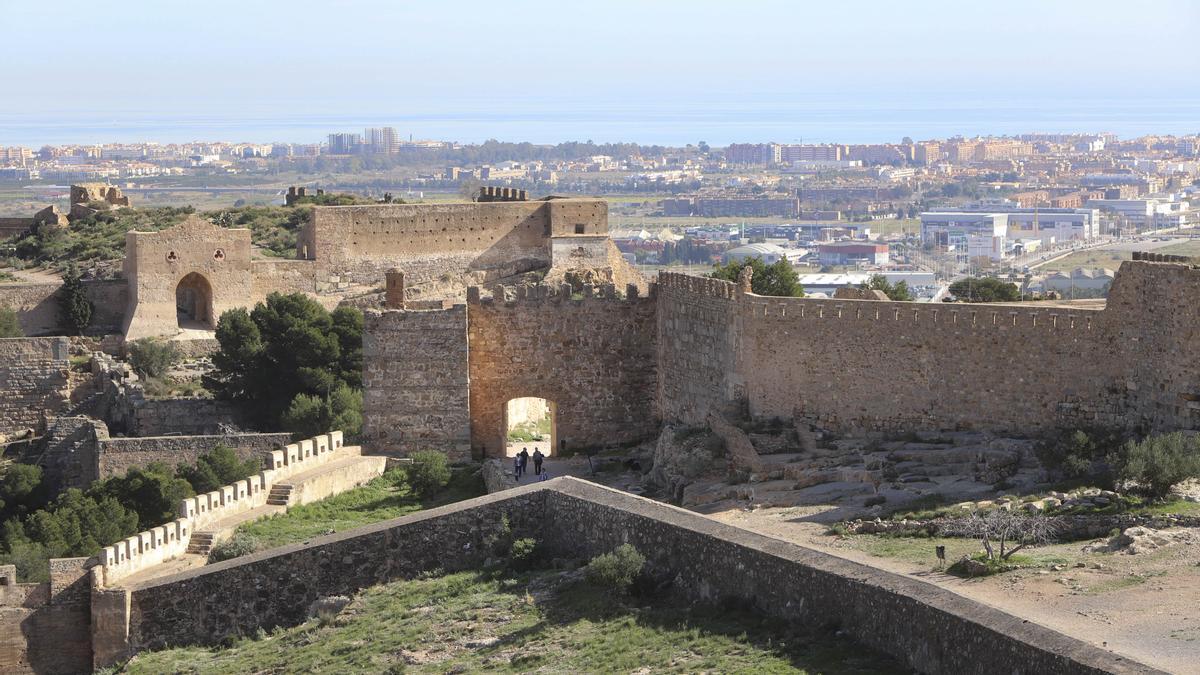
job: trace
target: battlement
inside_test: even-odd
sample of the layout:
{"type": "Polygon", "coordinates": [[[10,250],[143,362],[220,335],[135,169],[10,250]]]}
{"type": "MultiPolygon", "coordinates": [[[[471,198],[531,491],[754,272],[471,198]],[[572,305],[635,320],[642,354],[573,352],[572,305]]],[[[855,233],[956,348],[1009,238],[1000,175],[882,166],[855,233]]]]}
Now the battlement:
{"type": "Polygon", "coordinates": [[[489,186],[482,186],[476,199],[477,202],[505,202],[528,201],[527,190],[507,187],[489,186]]]}
{"type": "Polygon", "coordinates": [[[767,320],[814,319],[885,321],[956,328],[983,328],[996,327],[1039,328],[1047,330],[1092,329],[1094,320],[1102,310],[1050,307],[1044,308],[1005,304],[991,304],[947,305],[939,303],[926,303],[841,299],[769,298],[765,296],[747,295],[747,312],[750,317],[767,320]]]}
{"type": "Polygon", "coordinates": [[[665,272],[658,275],[658,284],[662,289],[683,291],[723,299],[733,299],[737,294],[737,284],[723,280],[677,273],[669,273],[665,272]]]}
{"type": "Polygon", "coordinates": [[[1184,263],[1192,263],[1194,258],[1187,256],[1157,253],[1148,251],[1134,251],[1132,254],[1132,260],[1136,261],[1153,262],[1184,263]]]}
{"type": "MultiPolygon", "coordinates": [[[[475,285],[467,289],[467,304],[487,304],[498,303],[511,304],[524,301],[570,301],[579,302],[585,300],[635,300],[642,296],[638,284],[627,284],[623,292],[619,292],[615,284],[605,284],[598,286],[583,286],[577,291],[569,282],[560,284],[531,284],[510,286],[496,285],[487,289],[491,295],[484,295],[484,289],[475,285]]],[[[657,283],[650,283],[648,293],[645,297],[652,298],[656,296],[657,283]]]]}
{"type": "Polygon", "coordinates": [[[103,585],[109,586],[137,572],[178,557],[186,553],[193,534],[203,528],[223,519],[266,505],[271,486],[285,479],[331,461],[344,446],[342,431],[333,432],[294,443],[280,450],[270,451],[265,458],[265,469],[258,474],[202,495],[184,499],[179,508],[180,517],[166,524],[136,534],[101,550],[98,556],[101,568],[99,572],[103,585]]]}

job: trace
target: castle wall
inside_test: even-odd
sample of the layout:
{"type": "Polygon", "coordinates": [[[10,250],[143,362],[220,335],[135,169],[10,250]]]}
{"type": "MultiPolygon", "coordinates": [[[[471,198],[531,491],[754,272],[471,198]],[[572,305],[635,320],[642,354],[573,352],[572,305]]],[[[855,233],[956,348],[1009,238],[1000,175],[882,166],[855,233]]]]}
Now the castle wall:
{"type": "Polygon", "coordinates": [[[1011,304],[947,304],[765,297],[738,292],[733,284],[672,274],[659,277],[659,403],[666,419],[698,425],[711,407],[744,401],[753,416],[797,418],[837,431],[955,428],[1011,433],[1094,426],[1144,430],[1200,429],[1200,318],[1192,307],[1176,300],[1200,295],[1200,271],[1186,265],[1127,261],[1122,265],[1104,311],[1011,304]]]}
{"type": "Polygon", "coordinates": [[[1147,667],[919,580],[903,577],[717,522],[677,508],[569,478],[537,483],[372,525],[142,583],[104,605],[113,610],[98,650],[97,666],[141,650],[192,645],[214,645],[231,638],[304,622],[310,605],[322,596],[351,595],[361,589],[437,569],[449,572],[478,567],[491,552],[486,540],[507,521],[514,537],[534,536],[549,555],[583,559],[629,542],[647,556],[651,570],[673,580],[672,590],[697,601],[740,604],[760,613],[813,629],[833,625],[865,644],[889,653],[915,670],[932,673],[981,674],[995,671],[996,664],[1049,675],[1147,672],[1147,667]],[[127,643],[111,645],[111,634],[128,625],[127,643]]]}
{"type": "Polygon", "coordinates": [[[98,479],[122,475],[131,468],[144,467],[153,462],[159,462],[172,467],[195,464],[200,455],[208,453],[220,444],[232,448],[240,460],[257,459],[270,450],[287,445],[292,435],[286,433],[242,434],[188,436],[173,436],[103,439],[98,442],[96,469],[98,479]]]}
{"type": "Polygon", "coordinates": [[[298,256],[315,260],[319,267],[318,282],[327,283],[334,276],[357,283],[377,284],[389,267],[402,267],[411,286],[438,281],[444,275],[477,274],[470,281],[477,284],[492,280],[485,274],[490,270],[504,270],[503,276],[548,266],[550,262],[549,237],[576,232],[599,234],[607,233],[607,204],[601,200],[555,200],[547,202],[513,202],[316,207],[298,242],[298,256]]]}
{"type": "MultiPolygon", "coordinates": [[[[0,306],[15,310],[23,332],[28,336],[64,334],[65,329],[56,294],[61,287],[61,283],[0,283],[0,306]]],[[[118,332],[122,328],[127,301],[127,284],[121,280],[85,280],[82,287],[94,306],[92,320],[88,333],[102,333],[118,332]]]]}
{"type": "Polygon", "coordinates": [[[62,338],[18,338],[0,339],[0,434],[26,428],[37,428],[44,413],[52,414],[67,403],[69,392],[69,339],[62,338]]]}
{"type": "Polygon", "coordinates": [[[658,305],[657,319],[658,363],[661,372],[658,381],[658,396],[663,418],[689,425],[702,425],[710,408],[718,408],[741,395],[734,359],[738,336],[735,324],[735,285],[730,282],[678,274],[661,274],[657,283],[658,305]]]}
{"type": "Polygon", "coordinates": [[[597,448],[640,441],[657,434],[654,297],[618,298],[610,286],[603,297],[570,298],[570,288],[538,286],[508,289],[514,296],[510,299],[500,296],[478,300],[468,296],[471,440],[475,448],[483,447],[485,456],[505,456],[505,405],[511,398],[542,397],[556,404],[556,440],[570,449],[597,448]]]}
{"type": "Polygon", "coordinates": [[[368,311],[364,313],[363,358],[363,405],[364,419],[363,442],[368,451],[375,454],[404,455],[419,450],[432,449],[446,452],[453,461],[470,461],[472,454],[468,389],[467,306],[457,305],[448,309],[411,311],[368,311]]]}

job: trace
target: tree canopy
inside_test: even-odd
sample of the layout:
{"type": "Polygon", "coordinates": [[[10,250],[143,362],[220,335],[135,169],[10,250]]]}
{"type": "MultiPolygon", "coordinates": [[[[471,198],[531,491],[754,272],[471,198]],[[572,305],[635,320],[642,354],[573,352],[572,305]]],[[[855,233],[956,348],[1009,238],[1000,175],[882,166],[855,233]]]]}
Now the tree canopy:
{"type": "MultiPolygon", "coordinates": [[[[353,391],[361,390],[363,319],[359,310],[342,306],[330,313],[314,300],[302,293],[284,294],[274,293],[249,312],[240,308],[225,312],[218,321],[216,336],[221,348],[213,356],[214,372],[204,377],[205,385],[220,398],[241,402],[254,422],[276,428],[296,417],[284,415],[301,396],[343,406],[361,406],[361,397],[334,394],[343,388],[353,391]]],[[[340,408],[329,413],[328,420],[345,419],[350,411],[340,408]]],[[[303,401],[298,406],[311,412],[312,406],[303,401]]],[[[342,429],[355,434],[358,429],[342,429]]],[[[305,433],[313,429],[306,425],[305,433]]]]}
{"type": "Polygon", "coordinates": [[[722,266],[716,266],[710,277],[737,283],[743,268],[750,266],[753,271],[751,287],[755,294],[767,296],[796,297],[803,297],[804,292],[795,270],[787,260],[782,258],[774,263],[766,264],[761,258],[755,257],[740,261],[731,261],[722,266]]]}
{"type": "Polygon", "coordinates": [[[951,284],[949,288],[950,293],[960,301],[969,302],[1008,302],[1020,300],[1021,296],[1019,289],[1015,284],[990,277],[973,277],[957,281],[951,284]]]}
{"type": "Polygon", "coordinates": [[[886,277],[880,274],[874,274],[867,281],[859,285],[862,290],[879,290],[884,292],[890,300],[897,301],[912,301],[913,299],[906,282],[902,280],[894,284],[888,281],[886,277]]]}

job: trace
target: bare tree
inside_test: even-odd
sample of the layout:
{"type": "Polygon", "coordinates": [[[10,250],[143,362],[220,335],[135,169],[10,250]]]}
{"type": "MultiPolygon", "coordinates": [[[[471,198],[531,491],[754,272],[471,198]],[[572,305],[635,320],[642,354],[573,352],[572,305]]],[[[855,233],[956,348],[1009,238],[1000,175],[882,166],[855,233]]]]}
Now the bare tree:
{"type": "Polygon", "coordinates": [[[1057,531],[1056,523],[1044,517],[1032,516],[1017,512],[996,509],[981,512],[977,511],[946,528],[947,534],[980,539],[989,560],[1006,561],[1019,550],[1049,543],[1057,531]]]}

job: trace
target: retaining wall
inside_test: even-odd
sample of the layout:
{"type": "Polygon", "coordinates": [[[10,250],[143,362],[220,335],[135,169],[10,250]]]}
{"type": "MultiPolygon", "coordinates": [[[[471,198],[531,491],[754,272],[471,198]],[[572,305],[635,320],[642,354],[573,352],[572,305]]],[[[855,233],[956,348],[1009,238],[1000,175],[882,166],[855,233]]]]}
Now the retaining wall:
{"type": "Polygon", "coordinates": [[[54,414],[67,403],[69,394],[69,339],[64,337],[46,338],[14,338],[0,339],[0,436],[21,429],[38,427],[45,414],[54,414]]]}
{"type": "Polygon", "coordinates": [[[486,542],[506,518],[515,536],[535,536],[553,554],[585,558],[627,542],[639,547],[656,571],[675,579],[675,589],[699,601],[734,602],[762,613],[812,627],[836,625],[862,642],[893,655],[922,672],[960,674],[1006,672],[1047,674],[1156,672],[1145,666],[925,583],[858,564],[710,520],[696,514],[570,478],[560,478],[483,497],[244,558],[232,560],[138,585],[110,601],[108,607],[128,606],[127,642],[105,654],[199,644],[218,644],[225,639],[303,622],[310,604],[321,596],[357,593],[360,589],[436,569],[452,571],[476,567],[491,553],[486,542]]]}

